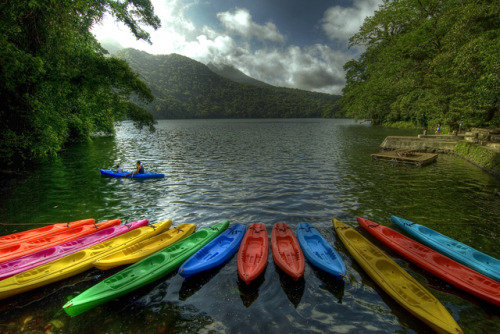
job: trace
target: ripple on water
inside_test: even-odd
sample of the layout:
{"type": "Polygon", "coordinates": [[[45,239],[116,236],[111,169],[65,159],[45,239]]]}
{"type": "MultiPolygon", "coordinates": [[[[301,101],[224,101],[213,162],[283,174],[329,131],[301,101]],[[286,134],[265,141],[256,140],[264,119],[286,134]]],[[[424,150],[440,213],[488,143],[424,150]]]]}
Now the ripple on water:
{"type": "MultiPolygon", "coordinates": [[[[130,221],[146,218],[153,222],[172,219],[174,226],[184,223],[196,223],[199,229],[224,220],[239,223],[263,222],[270,232],[274,222],[285,221],[294,229],[297,223],[311,222],[339,252],[347,267],[347,276],[344,284],[332,281],[306,264],[303,282],[285,280],[275,267],[270,253],[266,271],[256,284],[247,287],[238,279],[236,257],[217,270],[188,281],[173,273],[154,283],[70,320],[61,313],[60,307],[70,295],[83,290],[112,273],[93,270],[67,281],[53,284],[49,290],[40,289],[8,302],[2,315],[5,323],[14,323],[20,329],[26,317],[36,315],[37,323],[47,324],[54,318],[63,319],[65,332],[88,333],[104,330],[110,332],[147,332],[304,333],[362,333],[427,332],[427,328],[378,289],[349,255],[333,231],[331,219],[335,217],[354,227],[357,214],[392,227],[389,216],[396,215],[424,224],[461,241],[473,245],[498,258],[500,253],[497,243],[500,232],[500,197],[492,197],[493,189],[500,188],[500,182],[457,157],[440,155],[436,163],[424,168],[371,161],[370,154],[378,151],[378,147],[386,135],[415,135],[414,130],[400,130],[357,125],[351,120],[195,120],[159,121],[155,134],[136,129],[127,121],[118,127],[116,138],[97,138],[91,143],[70,148],[56,161],[13,183],[14,187],[0,204],[0,221],[44,223],[94,217],[99,220],[115,218],[130,221]],[[112,179],[99,176],[98,168],[111,168],[117,164],[132,170],[137,160],[143,161],[147,170],[165,173],[166,178],[153,180],[112,179]]],[[[467,333],[486,328],[491,332],[500,332],[500,322],[495,312],[473,298],[464,299],[443,284],[438,288],[409,266],[405,267],[433,293],[437,294],[467,333]]]]}

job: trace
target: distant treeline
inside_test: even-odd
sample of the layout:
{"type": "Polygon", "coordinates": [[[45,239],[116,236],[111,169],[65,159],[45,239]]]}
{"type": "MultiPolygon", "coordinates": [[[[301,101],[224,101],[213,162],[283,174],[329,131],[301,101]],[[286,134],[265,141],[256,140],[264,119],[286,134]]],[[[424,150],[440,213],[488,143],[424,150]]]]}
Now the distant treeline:
{"type": "Polygon", "coordinates": [[[133,69],[139,73],[141,78],[151,90],[156,99],[152,103],[143,107],[153,114],[156,119],[181,118],[272,118],[307,117],[334,117],[338,108],[334,105],[340,96],[287,88],[281,88],[268,85],[258,85],[238,83],[216,74],[205,65],[189,58],[177,54],[165,55],[152,55],[145,52],[133,49],[125,49],[117,52],[115,56],[126,61],[133,69]]]}
{"type": "Polygon", "coordinates": [[[465,125],[486,126],[500,126],[500,2],[488,0],[400,0],[390,1],[386,0],[373,17],[367,18],[358,33],[351,37],[350,44],[365,46],[366,50],[359,59],[350,61],[345,65],[347,84],[343,91],[341,114],[353,117],[372,119],[374,124],[405,122],[424,127],[433,126],[440,122],[452,129],[463,119],[465,125]]]}

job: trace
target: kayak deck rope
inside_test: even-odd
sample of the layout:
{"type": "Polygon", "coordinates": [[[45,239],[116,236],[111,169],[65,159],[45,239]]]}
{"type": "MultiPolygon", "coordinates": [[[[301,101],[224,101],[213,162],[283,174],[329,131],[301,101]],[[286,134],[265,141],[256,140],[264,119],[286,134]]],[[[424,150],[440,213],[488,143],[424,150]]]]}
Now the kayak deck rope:
{"type": "Polygon", "coordinates": [[[265,231],[263,229],[259,230],[258,230],[254,227],[252,227],[248,228],[254,230],[255,233],[259,233],[265,231]]]}

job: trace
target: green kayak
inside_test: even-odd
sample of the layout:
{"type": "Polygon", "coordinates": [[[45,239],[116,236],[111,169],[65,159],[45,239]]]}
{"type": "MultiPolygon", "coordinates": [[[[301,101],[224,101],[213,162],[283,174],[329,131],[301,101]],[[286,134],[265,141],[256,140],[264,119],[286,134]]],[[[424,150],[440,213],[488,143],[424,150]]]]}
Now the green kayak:
{"type": "Polygon", "coordinates": [[[201,230],[157,252],[98,283],[66,303],[63,308],[66,313],[71,316],[75,316],[106,302],[113,299],[131,292],[141,287],[157,280],[175,270],[185,261],[205,245],[227,229],[229,225],[229,221],[225,221],[201,230]]]}

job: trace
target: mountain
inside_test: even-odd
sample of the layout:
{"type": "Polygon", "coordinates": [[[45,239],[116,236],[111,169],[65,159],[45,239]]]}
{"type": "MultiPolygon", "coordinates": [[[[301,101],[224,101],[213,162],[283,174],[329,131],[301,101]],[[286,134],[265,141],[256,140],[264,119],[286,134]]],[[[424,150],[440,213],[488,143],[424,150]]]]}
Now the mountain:
{"type": "Polygon", "coordinates": [[[231,65],[219,63],[215,64],[216,63],[210,63],[206,65],[215,73],[223,77],[236,82],[246,84],[250,84],[258,86],[272,86],[268,84],[248,76],[231,65]]]}
{"type": "MultiPolygon", "coordinates": [[[[164,55],[153,55],[134,49],[124,49],[115,53],[116,57],[126,60],[148,86],[155,97],[155,101],[148,105],[141,105],[139,101],[135,101],[151,112],[156,119],[189,118],[282,118],[289,117],[333,117],[338,108],[334,105],[340,96],[272,86],[261,83],[256,80],[258,84],[241,83],[230,80],[212,71],[208,66],[184,56],[176,54],[164,55]]],[[[233,74],[238,70],[232,69],[224,72],[233,74]]],[[[241,80],[243,73],[237,77],[241,80]]]]}
{"type": "Polygon", "coordinates": [[[125,49],[119,43],[112,39],[105,39],[101,41],[99,41],[99,42],[103,48],[107,50],[111,56],[112,55],[113,55],[120,50],[125,49]]]}

